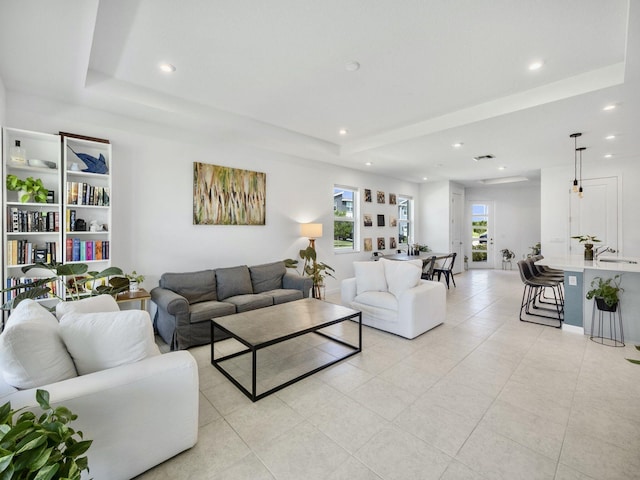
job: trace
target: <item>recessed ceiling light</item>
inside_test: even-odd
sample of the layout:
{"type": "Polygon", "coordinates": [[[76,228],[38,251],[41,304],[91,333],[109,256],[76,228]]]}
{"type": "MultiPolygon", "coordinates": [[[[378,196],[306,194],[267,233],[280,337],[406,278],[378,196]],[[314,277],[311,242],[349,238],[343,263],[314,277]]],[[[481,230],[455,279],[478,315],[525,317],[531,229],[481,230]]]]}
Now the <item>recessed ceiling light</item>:
{"type": "Polygon", "coordinates": [[[340,129],[338,133],[343,136],[348,134],[348,130],[345,128],[341,128],[343,129],[340,129]]]}
{"type": "Polygon", "coordinates": [[[173,65],[169,63],[161,63],[159,66],[160,70],[166,73],[171,73],[176,71],[176,67],[173,65]]]}
{"type": "Polygon", "coordinates": [[[354,72],[360,69],[360,63],[356,61],[351,61],[347,63],[346,62],[345,68],[347,71],[354,72]]]}
{"type": "Polygon", "coordinates": [[[423,181],[427,181],[428,179],[428,177],[423,177],[422,179],[423,181]]]}
{"type": "Polygon", "coordinates": [[[611,154],[606,154],[605,153],[604,158],[612,158],[613,155],[611,154]]]}
{"type": "Polygon", "coordinates": [[[499,165],[498,170],[504,170],[507,168],[504,166],[500,166],[499,165]]]}
{"type": "Polygon", "coordinates": [[[368,161],[366,162],[365,163],[366,166],[371,166],[372,164],[372,162],[368,161]]]}
{"type": "Polygon", "coordinates": [[[461,148],[464,144],[462,142],[458,142],[453,144],[452,143],[452,147],[457,148],[461,148]]]}
{"type": "Polygon", "coordinates": [[[605,111],[608,111],[612,110],[616,108],[616,106],[615,104],[611,104],[606,106],[602,109],[605,111]]]}
{"type": "Polygon", "coordinates": [[[531,71],[539,70],[544,64],[542,61],[535,61],[531,63],[528,68],[531,71]]]}
{"type": "Polygon", "coordinates": [[[610,140],[612,140],[616,138],[616,136],[614,135],[609,135],[605,137],[605,139],[610,140]]]}

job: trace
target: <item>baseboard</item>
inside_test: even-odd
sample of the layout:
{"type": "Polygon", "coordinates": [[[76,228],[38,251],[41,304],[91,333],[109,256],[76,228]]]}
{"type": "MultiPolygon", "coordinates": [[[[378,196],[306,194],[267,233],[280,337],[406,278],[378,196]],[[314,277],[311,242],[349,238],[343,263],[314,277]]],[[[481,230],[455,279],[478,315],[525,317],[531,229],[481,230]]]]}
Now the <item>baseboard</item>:
{"type": "Polygon", "coordinates": [[[584,335],[584,328],[582,327],[572,325],[564,324],[563,323],[562,328],[563,331],[567,331],[573,333],[578,333],[576,334],[584,335]]]}

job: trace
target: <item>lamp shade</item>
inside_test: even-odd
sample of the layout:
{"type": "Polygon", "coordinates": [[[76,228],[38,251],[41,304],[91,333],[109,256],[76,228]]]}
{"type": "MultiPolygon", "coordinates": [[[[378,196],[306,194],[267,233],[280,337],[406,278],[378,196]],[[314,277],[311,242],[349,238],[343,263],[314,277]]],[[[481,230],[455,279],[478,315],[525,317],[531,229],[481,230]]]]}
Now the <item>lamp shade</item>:
{"type": "Polygon", "coordinates": [[[301,224],[300,228],[300,232],[301,236],[309,238],[321,238],[323,233],[322,228],[322,224],[318,223],[307,223],[305,224],[301,224]]]}

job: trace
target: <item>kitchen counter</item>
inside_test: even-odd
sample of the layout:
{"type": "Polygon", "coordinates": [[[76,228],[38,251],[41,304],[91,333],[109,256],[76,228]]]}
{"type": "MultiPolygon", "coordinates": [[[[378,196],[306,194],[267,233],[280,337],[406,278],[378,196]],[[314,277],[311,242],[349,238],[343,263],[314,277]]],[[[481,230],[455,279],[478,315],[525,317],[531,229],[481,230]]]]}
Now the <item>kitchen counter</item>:
{"type": "Polygon", "coordinates": [[[624,333],[626,344],[640,344],[640,259],[628,257],[601,256],[599,260],[585,261],[582,255],[561,257],[550,257],[537,261],[536,264],[564,270],[565,310],[565,325],[570,325],[584,329],[585,335],[590,333],[593,310],[593,300],[586,300],[586,292],[591,289],[591,283],[596,277],[609,278],[621,274],[621,287],[625,290],[621,295],[620,310],[622,314],[624,333]],[[602,260],[624,260],[620,263],[602,260]]]}
{"type": "Polygon", "coordinates": [[[535,263],[567,271],[572,271],[581,272],[585,270],[602,270],[622,272],[629,272],[640,273],[640,259],[629,257],[619,257],[602,255],[598,260],[584,260],[583,255],[571,255],[573,256],[543,258],[535,263]]]}

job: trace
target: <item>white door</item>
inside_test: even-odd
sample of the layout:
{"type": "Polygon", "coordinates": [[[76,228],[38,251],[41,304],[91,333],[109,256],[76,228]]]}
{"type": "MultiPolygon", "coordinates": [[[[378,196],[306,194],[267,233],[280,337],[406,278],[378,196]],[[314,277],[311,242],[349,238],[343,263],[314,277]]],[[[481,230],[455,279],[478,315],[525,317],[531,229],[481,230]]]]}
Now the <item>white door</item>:
{"type": "Polygon", "coordinates": [[[450,251],[457,254],[454,266],[453,273],[459,273],[463,271],[464,264],[463,259],[464,255],[462,234],[463,236],[464,206],[462,200],[462,194],[457,192],[453,192],[451,198],[451,232],[450,236],[451,240],[451,244],[450,251]]]}
{"type": "Polygon", "coordinates": [[[493,227],[493,202],[486,202],[475,201],[468,203],[470,215],[470,222],[468,230],[471,248],[469,263],[469,268],[494,268],[494,250],[493,227]]]}
{"type": "MultiPolygon", "coordinates": [[[[618,177],[606,177],[605,178],[587,179],[582,182],[584,193],[583,198],[579,198],[577,194],[572,193],[570,208],[570,236],[595,235],[601,242],[595,243],[594,247],[606,246],[619,251],[618,236],[618,177]]],[[[583,254],[584,246],[574,239],[570,239],[570,254],[583,254]]]]}

